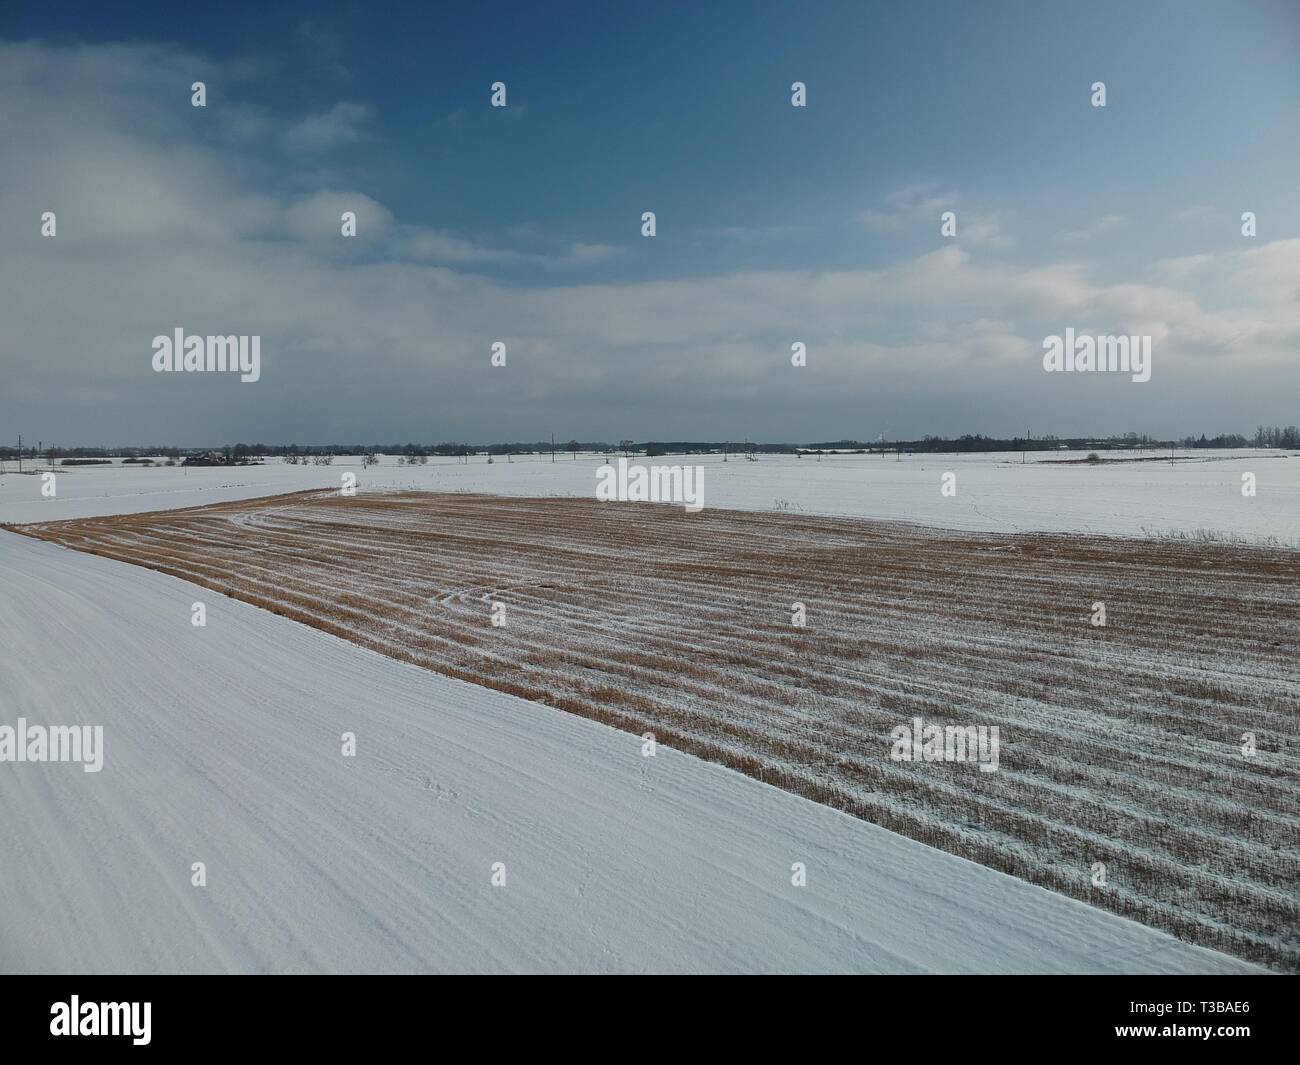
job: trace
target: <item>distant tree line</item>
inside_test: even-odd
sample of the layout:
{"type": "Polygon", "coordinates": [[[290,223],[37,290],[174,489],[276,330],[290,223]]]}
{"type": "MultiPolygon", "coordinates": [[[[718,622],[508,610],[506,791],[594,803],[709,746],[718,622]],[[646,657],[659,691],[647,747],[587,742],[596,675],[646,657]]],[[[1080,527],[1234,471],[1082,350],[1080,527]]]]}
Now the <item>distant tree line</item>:
{"type": "Polygon", "coordinates": [[[1293,426],[1285,429],[1260,427],[1252,440],[1240,434],[1220,434],[1214,437],[1188,435],[1178,440],[1162,439],[1134,432],[1101,437],[1061,437],[1048,433],[1023,437],[996,438],[979,434],[966,434],[953,438],[927,435],[919,440],[871,441],[841,440],[807,445],[804,450],[847,450],[928,453],[994,452],[1073,450],[1128,450],[1178,447],[1226,449],[1256,447],[1300,448],[1300,430],[1293,426]]]}
{"type": "MultiPolygon", "coordinates": [[[[61,447],[23,444],[23,459],[73,460],[156,457],[210,461],[219,455],[223,464],[242,464],[268,457],[298,457],[306,461],[338,455],[385,455],[412,458],[436,456],[446,457],[562,454],[569,453],[670,455],[675,454],[720,454],[724,455],[791,454],[802,451],[941,453],[1039,451],[1070,449],[1103,450],[1168,448],[1173,447],[1226,449],[1250,447],[1300,449],[1300,429],[1293,425],[1284,428],[1259,426],[1251,438],[1239,434],[1189,435],[1173,441],[1133,432],[1102,437],[1059,437],[1051,433],[1001,438],[969,433],[954,437],[927,435],[917,440],[870,440],[845,439],[804,444],[743,441],[621,440],[617,443],[605,441],[549,441],[477,444],[450,442],[433,444],[399,443],[342,443],[309,445],[225,444],[215,448],[181,448],[169,445],[115,447],[61,447]]],[[[19,456],[17,446],[0,446],[0,459],[13,460],[19,456]]]]}
{"type": "Polygon", "coordinates": [[[1300,428],[1294,425],[1284,428],[1259,426],[1256,431],[1252,445],[1258,447],[1300,448],[1300,428]]]}
{"type": "MultiPolygon", "coordinates": [[[[24,442],[22,453],[24,459],[47,458],[56,460],[68,459],[150,458],[155,457],[178,458],[198,450],[158,445],[109,448],[103,447],[67,447],[36,445],[24,442]]],[[[0,446],[0,458],[16,459],[18,455],[17,446],[0,446]]]]}

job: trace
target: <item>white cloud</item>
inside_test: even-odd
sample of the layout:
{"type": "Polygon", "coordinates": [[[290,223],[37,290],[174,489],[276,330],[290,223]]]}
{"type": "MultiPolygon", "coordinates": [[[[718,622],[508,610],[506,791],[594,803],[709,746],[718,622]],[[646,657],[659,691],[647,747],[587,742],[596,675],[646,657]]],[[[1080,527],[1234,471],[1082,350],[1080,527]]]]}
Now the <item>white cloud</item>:
{"type": "MultiPolygon", "coordinates": [[[[567,242],[552,254],[522,251],[402,219],[372,196],[339,184],[289,196],[267,161],[226,141],[210,146],[192,115],[158,102],[202,65],[184,56],[150,51],[156,67],[140,70],[141,54],[0,44],[0,137],[27,150],[0,154],[0,311],[8,333],[0,355],[0,422],[40,425],[43,437],[69,443],[130,439],[214,443],[238,437],[333,439],[353,424],[420,439],[483,436],[495,423],[522,437],[541,432],[540,418],[588,435],[719,431],[736,403],[756,436],[772,425],[804,425],[794,436],[853,433],[861,408],[934,414],[943,397],[983,419],[1038,402],[1044,386],[1036,357],[1045,326],[1151,333],[1160,339],[1154,388],[1175,387],[1180,416],[1221,424],[1221,389],[1195,369],[1229,358],[1236,380],[1260,373],[1259,420],[1284,420],[1267,408],[1300,385],[1294,350],[1300,327],[1300,240],[1281,240],[1199,262],[1184,272],[1225,297],[1223,310],[1204,306],[1163,259],[1162,285],[1107,279],[1072,259],[1025,265],[984,258],[972,239],[872,270],[744,270],[670,279],[591,283],[581,271],[619,254],[613,245],[567,242]],[[150,337],[175,327],[263,335],[263,379],[255,386],[169,378],[149,371],[150,337]],[[509,377],[488,372],[489,344],[500,338],[511,347],[509,377]],[[357,210],[360,235],[354,245],[338,235],[341,211],[357,210]],[[39,238],[38,215],[49,208],[59,212],[59,237],[39,238]],[[807,373],[788,366],[792,339],[810,344],[807,373]]],[[[913,211],[930,211],[946,195],[915,186],[895,199],[913,211]]],[[[1002,231],[991,226],[980,235],[990,247],[1002,231]]]]}
{"type": "Polygon", "coordinates": [[[329,110],[320,114],[310,116],[293,125],[284,132],[282,142],[286,149],[293,152],[319,152],[358,141],[362,135],[362,125],[370,116],[370,109],[361,103],[340,101],[329,110]]]}
{"type": "Polygon", "coordinates": [[[1117,214],[1107,214],[1081,229],[1057,233],[1057,239],[1067,243],[1073,243],[1089,241],[1119,226],[1125,221],[1124,216],[1117,214]]]}
{"type": "Polygon", "coordinates": [[[346,211],[356,215],[356,240],[367,242],[389,238],[393,228],[393,218],[388,209],[366,195],[356,192],[324,190],[293,200],[285,209],[286,233],[299,240],[337,243],[341,236],[342,216],[346,211]]]}
{"type": "Polygon", "coordinates": [[[1006,230],[1002,221],[997,215],[964,207],[960,195],[945,188],[935,180],[928,179],[897,187],[885,197],[883,208],[867,208],[857,213],[857,221],[870,230],[894,234],[904,229],[931,226],[934,234],[940,233],[942,213],[953,210],[957,218],[956,241],[960,244],[991,249],[1012,247],[1014,239],[1006,230]]]}
{"type": "Polygon", "coordinates": [[[1202,273],[1214,262],[1214,256],[1208,253],[1204,253],[1189,256],[1161,259],[1150,268],[1152,273],[1173,281],[1181,281],[1202,273]]]}
{"type": "Polygon", "coordinates": [[[968,220],[959,215],[958,228],[958,238],[961,242],[975,247],[1006,248],[1014,245],[1014,239],[1003,231],[1002,224],[996,216],[972,216],[968,220]]]}

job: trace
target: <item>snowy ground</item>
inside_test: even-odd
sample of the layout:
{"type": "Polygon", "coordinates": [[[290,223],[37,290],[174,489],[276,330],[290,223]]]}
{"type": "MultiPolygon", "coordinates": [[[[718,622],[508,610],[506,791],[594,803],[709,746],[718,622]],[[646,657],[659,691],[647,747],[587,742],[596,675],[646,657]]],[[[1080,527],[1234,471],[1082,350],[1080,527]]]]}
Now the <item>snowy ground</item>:
{"type": "Polygon", "coordinates": [[[179,510],[13,527],[42,539],[168,573],[434,671],[641,734],[649,729],[667,743],[925,843],[1216,949],[1288,970],[1300,966],[1300,822],[1296,724],[1300,708],[1300,579],[1292,549],[958,531],[854,519],[552,499],[413,492],[344,496],[329,490],[179,510]],[[1001,759],[996,773],[957,763],[900,763],[891,757],[893,729],[916,716],[948,727],[979,723],[1001,729],[1001,759]],[[1091,884],[1094,861],[1108,864],[1107,891],[1091,884]],[[1239,750],[1247,730],[1258,738],[1256,759],[1239,750]],[[1097,600],[1109,610],[1105,627],[1090,623],[1097,600]],[[791,625],[794,601],[806,609],[802,628],[791,625]],[[509,624],[491,624],[498,606],[509,624]]]}
{"type": "MultiPolygon", "coordinates": [[[[1019,454],[884,457],[853,455],[823,457],[761,456],[752,463],[741,457],[696,456],[634,461],[703,464],[706,507],[761,510],[784,509],[807,513],[879,518],[978,531],[1075,531],[1117,535],[1193,534],[1202,530],[1252,540],[1272,537],[1294,545],[1300,536],[1300,456],[1278,451],[1179,452],[1179,461],[1119,462],[1095,466],[1047,461],[1083,457],[1084,453],[1036,453],[1022,466],[1019,454]],[[939,490],[943,472],[957,473],[957,495],[944,497],[939,490]],[[1256,474],[1257,495],[1242,496],[1242,473],[1256,474]]],[[[459,460],[431,458],[427,466],[399,466],[392,456],[365,470],[357,458],[339,458],[332,467],[287,465],[273,459],[263,466],[232,468],[57,468],[56,499],[42,498],[40,477],[0,473],[0,524],[174,508],[340,485],[343,472],[355,473],[361,490],[411,488],[540,496],[594,496],[599,456],[580,455],[578,459],[531,456],[489,463],[480,455],[463,465],[459,460]]],[[[1109,457],[1133,458],[1136,454],[1116,452],[1109,457]]],[[[1147,452],[1156,460],[1167,453],[1147,452]]]]}
{"type": "Polygon", "coordinates": [[[0,723],[103,724],[106,767],[94,775],[74,765],[0,764],[0,969],[7,972],[182,971],[471,971],[1248,972],[1252,967],[911,841],[711,764],[664,749],[646,760],[635,736],[397,662],[174,578],[0,531],[0,566],[7,576],[0,602],[0,723]],[[208,627],[190,627],[190,604],[201,597],[208,605],[208,627]],[[357,758],[339,755],[343,731],[357,734],[357,758]],[[807,863],[808,886],[791,887],[791,863],[807,863]],[[207,887],[191,887],[191,862],[206,862],[207,887]],[[489,886],[493,862],[506,863],[506,887],[489,886]]]}

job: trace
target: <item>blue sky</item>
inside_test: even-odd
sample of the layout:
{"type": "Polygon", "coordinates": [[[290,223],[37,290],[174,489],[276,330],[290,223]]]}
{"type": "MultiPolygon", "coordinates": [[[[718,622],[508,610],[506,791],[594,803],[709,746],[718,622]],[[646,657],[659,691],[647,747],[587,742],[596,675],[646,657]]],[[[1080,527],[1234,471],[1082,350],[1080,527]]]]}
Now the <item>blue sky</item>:
{"type": "Polygon", "coordinates": [[[0,401],[0,419],[44,420],[50,436],[294,440],[575,436],[819,438],[873,434],[1008,432],[1031,412],[1047,432],[1246,432],[1258,422],[1294,421],[1300,279],[1300,4],[1179,3],[671,4],[640,12],[619,4],[325,6],[19,5],[3,24],[7,140],[34,148],[0,162],[0,237],[10,236],[4,297],[17,306],[84,307],[82,336],[66,321],[31,322],[24,338],[54,361],[0,401]],[[178,323],[199,332],[262,332],[266,373],[257,386],[140,377],[140,346],[178,323]],[[1044,378],[1040,340],[1069,326],[1156,336],[1152,382],[1044,378]],[[510,343],[512,363],[492,379],[480,354],[498,337],[510,343]],[[31,219],[58,206],[61,232],[54,242],[31,240],[31,219]],[[363,240],[337,239],[337,207],[358,208],[363,240]],[[958,212],[958,240],[939,236],[939,210],[958,212]],[[207,81],[208,108],[189,108],[188,83],[207,81]],[[809,343],[809,366],[789,368],[789,343],[809,343]],[[488,107],[489,85],[507,83],[509,107],[488,107]],[[789,106],[793,80],[808,83],[808,108],[789,106]],[[1241,237],[1241,211],[1257,212],[1259,236],[1241,237]],[[658,236],[639,236],[644,210],[657,212],[658,236]],[[1106,82],[1107,107],[1089,106],[1090,84],[1106,82]]]}

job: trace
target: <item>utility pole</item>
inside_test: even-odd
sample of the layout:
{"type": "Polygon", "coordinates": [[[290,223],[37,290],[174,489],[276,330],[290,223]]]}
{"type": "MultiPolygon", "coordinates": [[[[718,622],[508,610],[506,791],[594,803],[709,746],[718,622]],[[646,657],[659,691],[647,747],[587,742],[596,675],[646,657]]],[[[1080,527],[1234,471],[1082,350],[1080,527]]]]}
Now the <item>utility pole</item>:
{"type": "Polygon", "coordinates": [[[1022,448],[1022,464],[1025,464],[1025,453],[1027,449],[1027,444],[1029,439],[1030,431],[1028,427],[1026,433],[1025,444],[1022,448]]]}
{"type": "Polygon", "coordinates": [[[22,437],[19,433],[18,442],[18,457],[19,473],[22,473],[22,437]]]}
{"type": "Polygon", "coordinates": [[[555,452],[554,433],[552,430],[551,437],[551,451],[552,463],[555,464],[555,452]]]}

